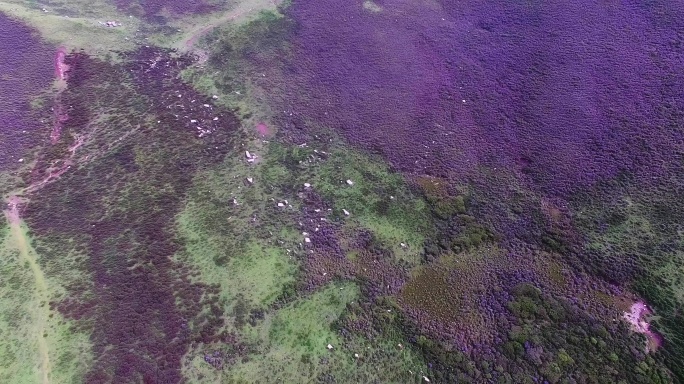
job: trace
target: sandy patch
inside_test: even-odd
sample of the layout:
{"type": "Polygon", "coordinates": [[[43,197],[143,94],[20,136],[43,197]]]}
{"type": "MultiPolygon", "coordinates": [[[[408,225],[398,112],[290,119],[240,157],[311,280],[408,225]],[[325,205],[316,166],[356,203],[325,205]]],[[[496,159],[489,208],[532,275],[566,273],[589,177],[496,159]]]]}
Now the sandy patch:
{"type": "Polygon", "coordinates": [[[646,347],[647,352],[655,350],[662,345],[662,337],[650,329],[650,325],[646,318],[653,313],[644,302],[639,301],[631,305],[630,310],[626,312],[624,312],[623,317],[630,325],[632,330],[645,335],[648,339],[648,343],[646,347]]]}
{"type": "Polygon", "coordinates": [[[259,122],[256,126],[255,128],[259,135],[265,138],[269,138],[273,136],[274,132],[272,128],[270,128],[267,124],[263,122],[259,122]]]}

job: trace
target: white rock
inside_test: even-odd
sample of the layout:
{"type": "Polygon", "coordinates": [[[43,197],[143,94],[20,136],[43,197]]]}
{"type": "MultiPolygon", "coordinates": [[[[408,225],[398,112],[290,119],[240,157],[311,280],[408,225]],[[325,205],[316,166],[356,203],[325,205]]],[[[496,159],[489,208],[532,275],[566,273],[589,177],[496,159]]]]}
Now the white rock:
{"type": "Polygon", "coordinates": [[[309,183],[304,183],[304,187],[306,188],[310,188],[311,186],[311,184],[309,183]]]}
{"type": "Polygon", "coordinates": [[[347,216],[351,215],[350,214],[349,211],[348,211],[345,209],[343,209],[343,213],[347,216]]]}
{"type": "Polygon", "coordinates": [[[284,207],[285,205],[281,202],[280,202],[276,205],[279,207],[284,207]]]}
{"type": "Polygon", "coordinates": [[[212,98],[214,99],[218,99],[218,96],[217,95],[213,95],[212,98]]]}
{"type": "Polygon", "coordinates": [[[304,238],[305,243],[310,243],[311,242],[310,238],[306,237],[307,238],[304,238]]]}
{"type": "Polygon", "coordinates": [[[327,347],[328,350],[332,350],[333,348],[334,347],[330,344],[328,344],[327,347]]]}
{"type": "Polygon", "coordinates": [[[249,151],[245,151],[245,157],[248,159],[252,158],[252,156],[249,151]]]}
{"type": "Polygon", "coordinates": [[[191,123],[195,123],[198,121],[194,119],[191,119],[190,121],[191,123]]]}
{"type": "Polygon", "coordinates": [[[424,381],[429,383],[430,381],[430,379],[428,377],[424,376],[423,377],[424,381]]]}
{"type": "Polygon", "coordinates": [[[17,161],[22,162],[25,160],[22,158],[21,158],[17,161]]]}
{"type": "Polygon", "coordinates": [[[348,179],[347,181],[346,179],[346,183],[351,186],[355,183],[353,181],[348,179]]]}
{"type": "Polygon", "coordinates": [[[360,357],[358,353],[355,353],[354,356],[355,358],[359,358],[360,357]]]}
{"type": "Polygon", "coordinates": [[[250,184],[253,183],[253,178],[249,177],[246,179],[250,184]]]}

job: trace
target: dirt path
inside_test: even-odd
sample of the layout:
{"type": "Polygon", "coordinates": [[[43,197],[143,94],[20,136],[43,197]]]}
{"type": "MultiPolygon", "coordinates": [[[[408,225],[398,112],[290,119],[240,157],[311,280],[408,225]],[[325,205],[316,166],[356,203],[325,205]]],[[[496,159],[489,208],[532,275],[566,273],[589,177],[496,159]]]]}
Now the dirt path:
{"type": "Polygon", "coordinates": [[[19,207],[21,200],[16,196],[11,196],[8,200],[7,208],[4,212],[7,219],[10,225],[10,236],[19,252],[20,260],[28,264],[34,277],[35,289],[38,300],[36,328],[37,328],[36,337],[39,349],[42,383],[49,384],[51,366],[47,341],[43,335],[47,330],[47,323],[49,316],[49,292],[44,275],[37,261],[35,253],[31,247],[21,220],[19,212],[19,207]]]}
{"type": "Polygon", "coordinates": [[[206,61],[207,55],[203,50],[199,49],[195,46],[198,40],[213,29],[225,23],[235,20],[253,12],[271,8],[276,8],[283,0],[253,0],[251,1],[244,1],[239,4],[237,8],[212,21],[207,24],[201,25],[192,30],[186,38],[182,40],[179,47],[181,51],[186,52],[194,51],[200,58],[200,62],[206,61]]]}

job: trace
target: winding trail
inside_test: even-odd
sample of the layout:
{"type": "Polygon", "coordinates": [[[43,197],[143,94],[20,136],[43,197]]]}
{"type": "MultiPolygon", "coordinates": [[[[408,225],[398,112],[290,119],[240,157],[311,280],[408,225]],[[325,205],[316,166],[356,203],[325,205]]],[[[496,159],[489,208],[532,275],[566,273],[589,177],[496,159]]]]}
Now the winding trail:
{"type": "Polygon", "coordinates": [[[21,261],[28,264],[34,278],[38,307],[36,312],[37,318],[35,326],[39,329],[35,336],[38,344],[40,359],[40,372],[43,384],[49,384],[51,367],[49,349],[47,341],[43,336],[47,330],[47,324],[49,316],[49,290],[42,270],[37,261],[36,254],[31,247],[19,214],[19,206],[21,202],[20,198],[13,194],[8,200],[7,208],[4,212],[10,226],[10,237],[19,252],[19,256],[21,261]]]}
{"type": "Polygon", "coordinates": [[[199,63],[202,64],[207,60],[208,54],[203,50],[196,47],[196,44],[199,39],[215,28],[225,23],[235,20],[253,12],[271,8],[275,9],[283,0],[254,0],[250,1],[242,1],[236,8],[220,17],[208,23],[196,27],[190,31],[186,38],[182,39],[178,47],[183,52],[195,52],[199,57],[199,63]]]}

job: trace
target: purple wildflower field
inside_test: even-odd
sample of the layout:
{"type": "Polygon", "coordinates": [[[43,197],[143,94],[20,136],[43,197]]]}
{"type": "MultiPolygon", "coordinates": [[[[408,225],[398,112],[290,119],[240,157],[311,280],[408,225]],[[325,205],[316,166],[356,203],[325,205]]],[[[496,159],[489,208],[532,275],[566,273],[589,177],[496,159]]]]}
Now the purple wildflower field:
{"type": "Polygon", "coordinates": [[[567,197],[575,190],[615,176],[621,171],[630,172],[649,184],[653,178],[666,178],[678,170],[684,148],[684,135],[676,124],[681,121],[684,63],[678,46],[681,37],[674,32],[682,23],[683,10],[662,2],[595,3],[590,1],[541,3],[482,2],[421,4],[405,1],[380,1],[381,12],[370,12],[357,2],[294,2],[288,14],[299,23],[294,44],[300,59],[293,68],[298,92],[287,94],[292,110],[341,131],[350,141],[383,154],[395,168],[405,173],[426,174],[455,180],[480,177],[483,168],[503,168],[551,196],[567,197]]]}
{"type": "Polygon", "coordinates": [[[30,28],[0,13],[0,74],[0,122],[0,154],[0,170],[4,170],[11,166],[16,166],[23,153],[40,141],[40,133],[35,133],[46,125],[40,123],[30,111],[29,103],[31,98],[36,96],[36,92],[48,86],[53,78],[52,57],[55,49],[41,41],[30,28]],[[27,131],[22,135],[15,134],[17,131],[27,131]]]}

